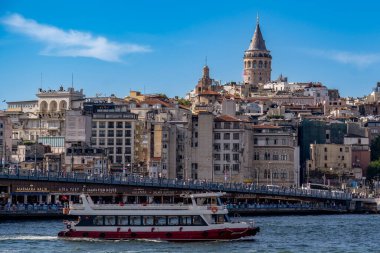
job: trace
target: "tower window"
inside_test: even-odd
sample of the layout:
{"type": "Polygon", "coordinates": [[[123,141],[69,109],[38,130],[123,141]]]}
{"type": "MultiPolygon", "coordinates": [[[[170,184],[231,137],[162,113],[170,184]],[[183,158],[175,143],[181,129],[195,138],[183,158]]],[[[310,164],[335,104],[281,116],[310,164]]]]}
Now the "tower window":
{"type": "Polygon", "coordinates": [[[259,61],[258,68],[262,68],[262,63],[263,65],[262,61],[259,61]]]}
{"type": "Polygon", "coordinates": [[[248,61],[248,68],[251,68],[251,63],[252,62],[248,61]]]}
{"type": "Polygon", "coordinates": [[[256,68],[256,61],[253,61],[253,68],[256,68]]]}

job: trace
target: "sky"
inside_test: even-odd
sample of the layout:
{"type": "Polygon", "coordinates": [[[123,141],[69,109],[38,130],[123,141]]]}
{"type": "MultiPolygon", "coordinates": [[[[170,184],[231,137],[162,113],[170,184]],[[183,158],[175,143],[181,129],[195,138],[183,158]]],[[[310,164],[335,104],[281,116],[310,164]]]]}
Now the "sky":
{"type": "Polygon", "coordinates": [[[369,94],[380,79],[380,24],[378,17],[380,2],[367,0],[351,1],[248,0],[233,1],[195,0],[190,1],[166,0],[155,1],[151,0],[128,1],[70,0],[20,0],[16,1],[0,0],[0,108],[6,108],[5,101],[33,100],[38,89],[58,89],[61,84],[66,88],[73,84],[76,89],[83,89],[87,97],[114,94],[119,97],[128,96],[130,89],[148,93],[164,93],[171,97],[177,96],[182,97],[196,85],[207,59],[211,77],[222,82],[242,81],[244,51],[248,48],[256,23],[257,13],[260,18],[260,26],[268,49],[272,55],[272,80],[281,74],[288,77],[288,82],[321,82],[329,88],[339,89],[341,96],[359,97],[369,94]]]}

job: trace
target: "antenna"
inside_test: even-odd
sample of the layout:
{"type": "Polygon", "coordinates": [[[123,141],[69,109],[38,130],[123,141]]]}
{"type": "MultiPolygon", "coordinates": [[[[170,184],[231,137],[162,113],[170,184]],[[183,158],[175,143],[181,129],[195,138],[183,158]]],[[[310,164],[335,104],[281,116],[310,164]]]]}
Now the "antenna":
{"type": "Polygon", "coordinates": [[[72,89],[73,87],[74,79],[73,76],[73,72],[72,74],[72,89]]]}

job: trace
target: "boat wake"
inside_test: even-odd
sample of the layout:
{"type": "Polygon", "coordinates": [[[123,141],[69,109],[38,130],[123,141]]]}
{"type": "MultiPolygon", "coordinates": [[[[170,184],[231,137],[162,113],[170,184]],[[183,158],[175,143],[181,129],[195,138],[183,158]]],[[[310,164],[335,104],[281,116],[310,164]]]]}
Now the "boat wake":
{"type": "Polygon", "coordinates": [[[0,236],[0,241],[16,240],[37,241],[51,241],[59,239],[55,236],[47,236],[29,235],[15,235],[11,236],[7,235],[8,236],[0,236]]]}

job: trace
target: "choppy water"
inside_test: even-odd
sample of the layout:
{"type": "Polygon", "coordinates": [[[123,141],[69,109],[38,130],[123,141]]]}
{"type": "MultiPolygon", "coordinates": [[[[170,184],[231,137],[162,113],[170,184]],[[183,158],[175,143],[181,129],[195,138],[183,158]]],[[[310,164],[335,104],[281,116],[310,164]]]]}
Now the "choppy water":
{"type": "Polygon", "coordinates": [[[252,240],[245,240],[225,242],[196,242],[182,243],[155,241],[110,241],[88,240],[77,240],[73,241],[59,239],[55,236],[63,227],[62,221],[34,221],[0,222],[0,252],[83,252],[193,252],[298,252],[380,252],[380,215],[331,215],[329,216],[303,216],[259,217],[254,218],[256,222],[261,228],[261,232],[252,240]]]}

